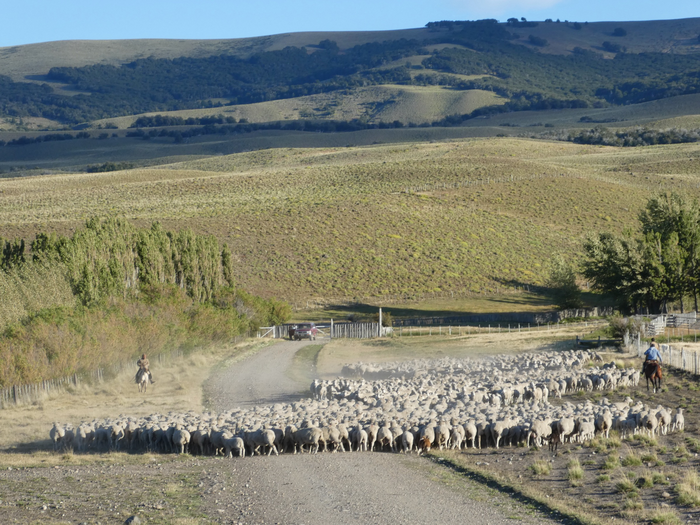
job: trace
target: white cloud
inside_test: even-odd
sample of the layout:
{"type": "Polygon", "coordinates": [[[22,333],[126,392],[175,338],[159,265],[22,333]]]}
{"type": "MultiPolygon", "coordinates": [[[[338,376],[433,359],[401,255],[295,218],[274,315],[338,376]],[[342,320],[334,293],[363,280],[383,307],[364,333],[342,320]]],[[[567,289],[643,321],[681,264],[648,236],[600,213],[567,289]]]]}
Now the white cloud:
{"type": "Polygon", "coordinates": [[[494,16],[519,10],[524,11],[531,11],[549,8],[561,3],[564,0],[448,0],[449,4],[461,10],[487,15],[494,16]]]}

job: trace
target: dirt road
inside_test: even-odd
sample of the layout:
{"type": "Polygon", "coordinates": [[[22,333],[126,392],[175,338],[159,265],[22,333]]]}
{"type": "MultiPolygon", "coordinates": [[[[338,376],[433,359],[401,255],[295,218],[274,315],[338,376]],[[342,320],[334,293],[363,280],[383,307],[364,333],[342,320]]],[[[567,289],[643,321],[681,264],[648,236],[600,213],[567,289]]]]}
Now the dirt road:
{"type": "MultiPolygon", "coordinates": [[[[515,516],[523,523],[554,523],[502,495],[488,495],[486,489],[471,481],[459,479],[440,466],[424,458],[386,453],[354,453],[346,453],[246,458],[241,460],[209,462],[202,480],[207,514],[218,523],[277,523],[294,524],[335,523],[352,524],[389,523],[496,524],[512,523],[515,516]]],[[[295,381],[288,376],[295,354],[309,342],[283,341],[265,349],[230,368],[217,372],[207,386],[206,391],[218,411],[232,408],[293,401],[308,395],[308,382],[295,381]]]]}
{"type": "MultiPolygon", "coordinates": [[[[248,407],[292,402],[308,396],[311,379],[310,375],[294,380],[290,374],[295,354],[303,347],[309,344],[317,344],[309,341],[291,341],[283,340],[258,352],[249,358],[225,369],[216,371],[204,387],[205,394],[210,401],[212,409],[219,412],[238,407],[248,407]]],[[[326,341],[319,340],[320,345],[326,341]]]]}
{"type": "MultiPolygon", "coordinates": [[[[155,524],[317,524],[340,523],[347,525],[418,523],[505,525],[517,520],[526,524],[557,523],[541,513],[498,492],[471,481],[429,459],[390,453],[327,453],[232,459],[136,453],[56,454],[45,452],[27,458],[28,468],[0,464],[0,512],[4,523],[53,523],[120,524],[133,515],[139,515],[142,521],[155,524]]],[[[247,357],[218,367],[203,383],[204,397],[215,411],[290,402],[307,395],[313,370],[307,355],[316,355],[305,345],[318,343],[284,341],[258,350],[247,357]]],[[[182,365],[174,365],[173,370],[187,371],[182,365]]],[[[163,382],[168,376],[162,371],[163,382]]]]}

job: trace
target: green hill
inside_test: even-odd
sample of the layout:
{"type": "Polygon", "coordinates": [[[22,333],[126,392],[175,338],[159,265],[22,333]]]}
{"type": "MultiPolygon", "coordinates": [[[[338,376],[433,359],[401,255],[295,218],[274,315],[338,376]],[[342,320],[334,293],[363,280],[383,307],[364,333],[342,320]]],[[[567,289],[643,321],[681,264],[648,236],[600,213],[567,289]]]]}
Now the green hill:
{"type": "Polygon", "coordinates": [[[347,121],[358,119],[368,122],[392,122],[396,120],[406,123],[412,122],[417,124],[428,123],[441,119],[446,115],[470,113],[481,107],[502,104],[505,100],[491,92],[479,90],[457,91],[435,86],[416,86],[380,85],[295,98],[234,106],[152,113],[96,121],[95,125],[115,125],[119,128],[129,128],[140,116],[162,115],[187,119],[218,115],[259,123],[283,120],[298,120],[302,119],[321,120],[325,119],[347,121]]]}
{"type": "Polygon", "coordinates": [[[151,168],[102,173],[62,175],[0,180],[0,236],[32,238],[36,231],[71,232],[91,215],[125,217],[139,226],[159,220],[165,228],[178,231],[188,227],[201,234],[212,234],[231,247],[237,279],[245,288],[267,297],[274,296],[298,303],[309,299],[399,295],[410,297],[437,291],[494,292],[515,286],[542,284],[552,254],[560,253],[573,260],[581,250],[581,241],[590,231],[620,231],[634,223],[647,198],[659,190],[672,190],[699,197],[696,161],[700,144],[628,148],[615,148],[536,140],[503,138],[377,145],[364,147],[281,148],[210,157],[151,168]]]}
{"type": "Polygon", "coordinates": [[[670,21],[582,23],[577,22],[467,21],[430,22],[423,28],[381,32],[328,33],[299,33],[235,40],[185,41],[151,40],[47,43],[0,49],[0,100],[6,128],[86,125],[109,118],[220,107],[255,122],[317,118],[325,119],[335,112],[341,118],[357,118],[371,121],[432,122],[454,125],[479,115],[526,110],[596,108],[634,104],[700,92],[700,69],[698,65],[700,18],[670,21]],[[491,91],[501,99],[491,101],[481,92],[491,91]],[[256,105],[279,100],[279,105],[256,105]],[[460,93],[448,96],[445,88],[460,93]]]}

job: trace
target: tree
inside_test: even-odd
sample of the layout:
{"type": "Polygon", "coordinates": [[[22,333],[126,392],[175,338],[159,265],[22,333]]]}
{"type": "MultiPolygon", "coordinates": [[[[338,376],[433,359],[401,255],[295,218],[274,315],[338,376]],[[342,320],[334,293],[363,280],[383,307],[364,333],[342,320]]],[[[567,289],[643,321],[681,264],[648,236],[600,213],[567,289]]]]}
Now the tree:
{"type": "Polygon", "coordinates": [[[688,293],[693,294],[695,310],[698,310],[698,297],[700,290],[700,206],[697,200],[691,201],[684,196],[676,193],[665,193],[651,198],[639,216],[643,234],[658,233],[662,242],[670,251],[668,256],[677,257],[674,252],[679,251],[683,257],[682,282],[677,285],[684,289],[680,293],[681,309],[683,309],[683,296],[688,293]]]}
{"type": "Polygon", "coordinates": [[[614,36],[619,37],[623,37],[627,35],[627,31],[623,28],[622,27],[619,27],[615,28],[612,34],[614,36]]]}
{"type": "Polygon", "coordinates": [[[607,233],[602,233],[587,240],[584,244],[586,258],[583,264],[583,275],[593,282],[594,288],[615,298],[622,309],[633,310],[646,309],[649,314],[667,310],[669,302],[680,301],[681,311],[684,311],[684,297],[692,292],[697,306],[700,259],[700,210],[697,201],[689,201],[679,194],[665,194],[651,198],[639,216],[641,231],[636,237],[629,231],[620,237],[607,233]]]}
{"type": "Polygon", "coordinates": [[[576,282],[576,273],[572,265],[567,263],[560,255],[552,260],[547,281],[547,285],[550,289],[554,300],[557,306],[562,309],[578,308],[582,306],[581,296],[581,292],[576,282]]]}

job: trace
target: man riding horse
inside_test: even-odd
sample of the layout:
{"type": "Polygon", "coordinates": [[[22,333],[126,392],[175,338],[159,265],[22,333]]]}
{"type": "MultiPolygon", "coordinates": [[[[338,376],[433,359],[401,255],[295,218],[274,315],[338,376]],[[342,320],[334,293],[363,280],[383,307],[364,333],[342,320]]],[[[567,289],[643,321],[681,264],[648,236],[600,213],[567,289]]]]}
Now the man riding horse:
{"type": "Polygon", "coordinates": [[[151,384],[154,384],[155,382],[153,378],[152,373],[149,368],[150,364],[148,359],[144,353],[137,362],[137,366],[139,366],[139,370],[137,373],[137,380],[139,374],[143,369],[143,373],[147,373],[151,384]]]}
{"type": "Polygon", "coordinates": [[[658,344],[655,342],[655,338],[652,338],[650,346],[644,354],[645,360],[643,364],[642,373],[644,374],[648,363],[652,362],[656,363],[660,365],[662,363],[662,359],[661,354],[659,350],[658,344]]]}

